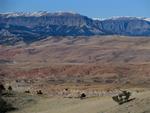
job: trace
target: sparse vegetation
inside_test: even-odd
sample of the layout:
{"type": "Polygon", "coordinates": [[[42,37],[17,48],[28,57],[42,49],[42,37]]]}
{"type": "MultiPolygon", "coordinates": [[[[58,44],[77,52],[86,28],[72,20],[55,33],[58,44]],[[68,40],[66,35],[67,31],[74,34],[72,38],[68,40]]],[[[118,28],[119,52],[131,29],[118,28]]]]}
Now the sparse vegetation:
{"type": "Polygon", "coordinates": [[[9,111],[14,110],[14,109],[11,104],[8,104],[5,100],[0,97],[0,113],[5,113],[9,111]]]}
{"type": "Polygon", "coordinates": [[[84,93],[83,92],[80,96],[80,99],[82,99],[86,98],[86,94],[84,93]]]}
{"type": "Polygon", "coordinates": [[[42,90],[38,90],[37,93],[38,95],[42,95],[43,94],[42,90]]]}
{"type": "Polygon", "coordinates": [[[30,93],[30,91],[28,90],[26,90],[25,93],[30,93]]]}
{"type": "Polygon", "coordinates": [[[5,88],[3,84],[0,84],[0,95],[5,89],[5,88]]]}
{"type": "Polygon", "coordinates": [[[8,90],[11,91],[12,91],[12,86],[8,86],[8,90]]]}
{"type": "Polygon", "coordinates": [[[70,89],[66,88],[65,87],[65,91],[68,91],[70,89]]]}
{"type": "MultiPolygon", "coordinates": [[[[144,43],[135,45],[136,42],[141,42],[144,38],[140,39],[140,38],[109,37],[111,38],[106,37],[102,38],[96,37],[89,39],[85,42],[79,38],[77,42],[72,46],[65,44],[63,39],[67,42],[71,41],[72,39],[62,37],[62,39],[55,41],[55,37],[42,42],[37,42],[40,44],[33,44],[20,48],[13,47],[8,49],[3,47],[0,52],[2,58],[11,59],[17,63],[8,64],[8,68],[4,67],[4,72],[8,72],[5,75],[1,74],[0,79],[2,79],[2,84],[6,80],[10,80],[13,78],[12,86],[6,87],[6,91],[3,92],[3,101],[15,104],[14,106],[22,109],[14,112],[23,113],[37,113],[41,112],[60,113],[61,110],[64,113],[83,113],[83,111],[90,113],[109,113],[104,111],[110,108],[118,112],[109,112],[112,113],[124,113],[116,110],[116,109],[123,110],[126,105],[134,109],[129,111],[134,111],[137,106],[146,107],[143,105],[149,105],[148,96],[142,96],[147,93],[138,91],[133,94],[140,98],[134,101],[127,103],[131,97],[131,93],[127,91],[124,91],[120,94],[116,96],[111,97],[121,91],[116,90],[116,92],[112,89],[116,88],[116,86],[128,88],[133,86],[140,85],[140,87],[145,86],[149,83],[149,69],[150,65],[148,62],[150,58],[149,55],[150,40],[149,39],[144,43]],[[22,94],[19,93],[16,98],[14,89],[15,90],[23,91],[22,94]],[[42,95],[47,93],[55,97],[45,98],[47,97],[42,95]],[[123,61],[130,57],[134,57],[126,62],[123,61]],[[55,96],[69,97],[67,98],[56,98],[55,96]],[[115,102],[116,102],[123,105],[117,107],[115,102]],[[53,45],[54,40],[56,45],[54,47],[53,45]],[[79,47],[78,43],[82,44],[79,47]],[[129,46],[133,49],[128,49],[129,46]],[[29,47],[31,50],[27,51],[29,47]],[[31,49],[35,48],[35,50],[31,49]],[[147,98],[143,100],[143,98],[147,98]],[[23,112],[21,111],[23,108],[23,112]],[[64,110],[65,108],[66,112],[64,110]]],[[[1,92],[4,89],[4,85],[0,85],[1,92]]]]}
{"type": "Polygon", "coordinates": [[[113,96],[112,99],[120,105],[124,103],[128,102],[131,95],[131,93],[126,91],[121,91],[123,92],[117,95],[118,96],[113,96]]]}
{"type": "Polygon", "coordinates": [[[7,97],[9,93],[9,92],[5,90],[5,88],[3,84],[0,84],[0,113],[5,113],[9,111],[14,110],[14,107],[4,99],[3,98],[3,97],[7,97]]]}

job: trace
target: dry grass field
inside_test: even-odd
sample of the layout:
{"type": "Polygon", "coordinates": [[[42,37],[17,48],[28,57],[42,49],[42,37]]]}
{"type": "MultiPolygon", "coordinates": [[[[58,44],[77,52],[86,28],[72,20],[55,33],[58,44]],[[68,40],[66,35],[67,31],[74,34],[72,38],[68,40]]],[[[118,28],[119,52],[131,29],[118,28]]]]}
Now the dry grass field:
{"type": "Polygon", "coordinates": [[[150,113],[150,90],[146,89],[144,91],[140,92],[133,92],[133,93],[132,97],[136,98],[136,99],[130,102],[120,105],[119,105],[115,102],[112,100],[111,96],[95,97],[87,98],[82,100],[78,98],[68,98],[56,97],[36,96],[23,96],[24,98],[24,100],[17,104],[17,106],[21,105],[20,106],[21,109],[10,113],[150,113]],[[29,99],[32,101],[28,101],[29,103],[27,104],[29,105],[23,104],[25,100],[29,100],[29,99]],[[30,98],[32,97],[32,99],[30,98]]]}

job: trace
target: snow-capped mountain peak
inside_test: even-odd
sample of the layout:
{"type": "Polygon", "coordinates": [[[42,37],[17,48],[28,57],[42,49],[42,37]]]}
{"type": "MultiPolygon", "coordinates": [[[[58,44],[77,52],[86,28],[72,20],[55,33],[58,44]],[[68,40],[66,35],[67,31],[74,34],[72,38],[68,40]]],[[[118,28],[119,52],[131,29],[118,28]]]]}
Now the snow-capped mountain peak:
{"type": "Polygon", "coordinates": [[[136,17],[123,17],[114,17],[106,19],[102,18],[89,18],[86,16],[75,13],[69,12],[57,12],[53,13],[47,12],[40,11],[42,12],[25,13],[27,12],[13,13],[8,13],[0,14],[0,29],[1,27],[0,34],[0,42],[1,42],[5,41],[2,39],[9,37],[15,37],[19,39],[24,40],[28,43],[37,40],[45,38],[48,36],[81,36],[102,35],[115,35],[136,36],[150,36],[150,18],[136,17]]]}
{"type": "Polygon", "coordinates": [[[21,16],[28,17],[33,17],[31,16],[38,17],[48,15],[53,15],[57,16],[66,15],[80,15],[74,12],[63,12],[61,11],[52,13],[45,11],[39,11],[37,12],[31,12],[33,13],[29,12],[15,12],[1,13],[0,15],[2,15],[8,18],[11,17],[17,17],[21,16]]]}
{"type": "MultiPolygon", "coordinates": [[[[72,15],[70,16],[75,15],[81,15],[75,12],[66,12],[60,11],[52,13],[45,11],[39,11],[37,12],[15,12],[1,13],[0,15],[6,17],[6,18],[13,17],[17,17],[21,16],[28,17],[37,17],[49,15],[49,16],[53,16],[56,15],[54,16],[68,15],[72,15]]],[[[110,20],[136,20],[134,19],[149,21],[150,23],[150,18],[141,17],[137,17],[123,16],[113,16],[115,17],[107,18],[100,18],[98,17],[94,18],[91,19],[101,21],[110,20]]]]}
{"type": "Polygon", "coordinates": [[[38,12],[31,12],[33,13],[27,12],[13,12],[3,13],[0,15],[4,15],[6,17],[16,17],[23,16],[27,17],[32,16],[39,17],[40,16],[47,15],[49,13],[45,11],[40,11],[38,12]]]}

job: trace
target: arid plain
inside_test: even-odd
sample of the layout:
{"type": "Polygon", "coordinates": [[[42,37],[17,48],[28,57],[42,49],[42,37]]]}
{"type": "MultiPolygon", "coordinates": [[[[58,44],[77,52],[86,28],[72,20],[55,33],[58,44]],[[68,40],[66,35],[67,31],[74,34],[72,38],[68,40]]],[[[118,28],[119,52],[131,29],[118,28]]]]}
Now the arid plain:
{"type": "Polygon", "coordinates": [[[6,86],[10,84],[13,88],[13,90],[22,94],[25,90],[30,90],[31,94],[27,95],[21,95],[25,98],[33,98],[35,104],[29,102],[29,105],[23,105],[20,110],[14,113],[18,113],[64,113],[125,113],[146,113],[150,113],[150,108],[148,107],[150,104],[149,90],[150,86],[150,37],[137,37],[115,36],[103,36],[81,37],[67,37],[49,37],[43,40],[27,45],[23,43],[20,43],[14,46],[0,46],[0,78],[1,82],[5,82],[6,86]],[[111,98],[111,96],[117,94],[122,90],[130,90],[133,94],[132,96],[136,98],[134,101],[118,106],[111,98]],[[83,100],[78,99],[79,95],[84,92],[87,96],[87,99],[83,100]],[[35,94],[37,90],[42,90],[44,95],[39,97],[35,94]],[[143,109],[139,110],[138,106],[143,107],[143,109]]]}

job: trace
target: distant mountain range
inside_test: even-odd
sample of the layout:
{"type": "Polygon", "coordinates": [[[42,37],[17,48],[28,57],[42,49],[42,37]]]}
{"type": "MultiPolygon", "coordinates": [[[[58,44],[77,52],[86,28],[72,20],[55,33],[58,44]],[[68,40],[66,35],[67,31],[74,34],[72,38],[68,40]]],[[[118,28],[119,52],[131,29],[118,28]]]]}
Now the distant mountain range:
{"type": "Polygon", "coordinates": [[[46,38],[49,36],[81,36],[102,35],[116,35],[135,36],[150,36],[150,20],[149,18],[125,17],[118,17],[106,19],[92,19],[82,15],[74,13],[64,12],[53,13],[45,12],[36,12],[32,13],[6,13],[0,14],[0,44],[14,44],[21,41],[28,43],[29,43],[46,38]]]}

